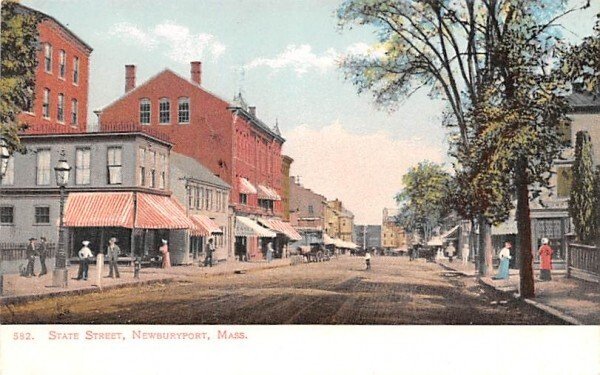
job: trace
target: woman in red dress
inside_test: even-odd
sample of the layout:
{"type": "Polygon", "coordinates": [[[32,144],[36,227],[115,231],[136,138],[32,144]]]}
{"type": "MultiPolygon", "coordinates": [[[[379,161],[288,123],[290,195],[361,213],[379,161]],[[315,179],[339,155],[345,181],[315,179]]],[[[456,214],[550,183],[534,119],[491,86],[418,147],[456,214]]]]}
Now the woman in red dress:
{"type": "Polygon", "coordinates": [[[169,268],[171,267],[169,251],[168,246],[168,241],[164,239],[162,239],[162,246],[160,246],[159,251],[161,253],[162,257],[162,268],[169,268]]]}
{"type": "Polygon", "coordinates": [[[547,281],[551,280],[552,259],[553,249],[548,245],[549,241],[547,238],[542,238],[542,245],[539,249],[538,254],[540,257],[540,280],[547,281]]]}

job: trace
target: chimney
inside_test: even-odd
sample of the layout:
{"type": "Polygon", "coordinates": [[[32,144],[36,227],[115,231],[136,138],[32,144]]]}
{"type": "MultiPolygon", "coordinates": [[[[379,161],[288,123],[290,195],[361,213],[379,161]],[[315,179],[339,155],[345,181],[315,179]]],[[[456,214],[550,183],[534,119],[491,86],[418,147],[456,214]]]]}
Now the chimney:
{"type": "Polygon", "coordinates": [[[201,85],[201,79],[202,69],[201,64],[203,64],[199,61],[193,61],[190,63],[191,67],[191,80],[198,85],[201,85]]]}
{"type": "Polygon", "coordinates": [[[256,106],[249,106],[248,109],[250,114],[254,117],[256,117],[256,106]]]}
{"type": "Polygon", "coordinates": [[[125,67],[126,71],[125,78],[125,93],[129,92],[130,91],[135,88],[136,84],[136,66],[134,65],[126,65],[125,67]]]}

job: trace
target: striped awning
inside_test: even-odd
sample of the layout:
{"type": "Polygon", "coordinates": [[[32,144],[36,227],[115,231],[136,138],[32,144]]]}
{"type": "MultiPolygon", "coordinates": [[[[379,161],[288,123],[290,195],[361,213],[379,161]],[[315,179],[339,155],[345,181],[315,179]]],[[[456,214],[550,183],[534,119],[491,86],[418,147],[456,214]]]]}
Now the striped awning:
{"type": "Polygon", "coordinates": [[[70,227],[119,227],[132,228],[134,219],[133,211],[133,192],[113,192],[111,193],[72,193],[68,194],[65,210],[64,221],[65,226],[70,227]]]}
{"type": "Polygon", "coordinates": [[[235,231],[235,236],[249,237],[254,236],[263,237],[267,237],[271,238],[276,237],[276,233],[268,229],[261,226],[257,222],[250,218],[241,216],[236,216],[235,231]]]}
{"type": "Polygon", "coordinates": [[[259,183],[258,188],[258,199],[271,200],[278,201],[282,199],[274,189],[267,186],[261,185],[259,183]]]}
{"type": "Polygon", "coordinates": [[[194,222],[186,216],[185,211],[179,203],[169,197],[142,193],[137,193],[137,210],[135,227],[143,229],[182,229],[195,228],[194,222]]]}
{"type": "Polygon", "coordinates": [[[223,234],[223,231],[219,227],[213,220],[208,217],[204,215],[192,215],[191,218],[195,225],[195,229],[193,234],[206,237],[215,234],[223,234]]]}
{"type": "Polygon", "coordinates": [[[302,239],[302,236],[289,224],[291,223],[284,222],[280,220],[274,219],[259,219],[258,221],[262,224],[268,228],[277,232],[283,234],[289,238],[290,240],[297,241],[302,239]]]}
{"type": "Polygon", "coordinates": [[[257,194],[257,191],[256,187],[245,178],[240,177],[239,180],[239,193],[242,194],[257,194]]]}

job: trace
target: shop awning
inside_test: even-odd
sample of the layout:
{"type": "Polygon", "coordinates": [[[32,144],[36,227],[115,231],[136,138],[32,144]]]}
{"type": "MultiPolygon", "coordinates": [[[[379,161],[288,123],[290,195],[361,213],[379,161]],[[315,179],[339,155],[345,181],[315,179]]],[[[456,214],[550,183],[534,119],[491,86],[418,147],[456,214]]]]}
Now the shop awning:
{"type": "Polygon", "coordinates": [[[259,183],[258,188],[258,198],[261,199],[278,201],[282,199],[281,198],[275,190],[267,186],[261,185],[259,183]]]}
{"type": "Polygon", "coordinates": [[[245,178],[240,177],[239,180],[239,193],[242,194],[257,194],[257,191],[256,187],[245,178]]]}
{"type": "Polygon", "coordinates": [[[133,210],[133,192],[114,192],[112,193],[72,193],[68,194],[65,210],[64,221],[65,226],[70,227],[119,227],[132,228],[134,219],[133,210]]]}
{"type": "Polygon", "coordinates": [[[427,243],[428,246],[442,246],[443,244],[443,239],[439,236],[435,236],[431,238],[427,243]]]}
{"type": "Polygon", "coordinates": [[[215,234],[223,234],[223,231],[219,227],[213,220],[208,217],[204,215],[192,215],[191,218],[195,225],[195,229],[193,230],[193,234],[198,236],[202,236],[206,237],[215,234]]]}
{"type": "Polygon", "coordinates": [[[288,223],[280,220],[274,219],[259,219],[259,222],[264,225],[268,228],[276,232],[281,233],[288,237],[291,241],[297,241],[302,239],[302,236],[288,223]]]}
{"type": "Polygon", "coordinates": [[[335,240],[328,235],[324,233],[323,236],[325,246],[326,245],[335,245],[335,240]]]}
{"type": "Polygon", "coordinates": [[[137,193],[137,208],[135,224],[135,228],[148,229],[182,229],[195,228],[194,222],[186,216],[185,211],[181,205],[169,197],[142,193],[137,193]]]}
{"type": "Polygon", "coordinates": [[[456,238],[456,236],[458,233],[459,225],[456,225],[456,226],[442,234],[441,237],[443,239],[452,238],[456,238]]]}
{"type": "Polygon", "coordinates": [[[263,237],[267,237],[271,238],[276,237],[276,233],[268,229],[263,227],[253,220],[247,217],[237,216],[236,218],[235,231],[235,235],[245,237],[254,236],[263,237]]]}

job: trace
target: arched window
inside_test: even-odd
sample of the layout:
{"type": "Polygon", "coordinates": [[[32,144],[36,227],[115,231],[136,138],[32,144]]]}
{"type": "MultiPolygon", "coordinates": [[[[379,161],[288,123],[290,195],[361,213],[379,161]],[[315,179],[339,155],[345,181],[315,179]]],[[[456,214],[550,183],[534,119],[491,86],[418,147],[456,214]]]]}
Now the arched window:
{"type": "Polygon", "coordinates": [[[140,100],[140,124],[142,124],[146,125],[150,124],[151,104],[150,100],[146,98],[140,100]]]}
{"type": "Polygon", "coordinates": [[[170,102],[168,98],[161,98],[159,101],[159,123],[162,124],[169,124],[170,122],[170,102]]]}
{"type": "Polygon", "coordinates": [[[178,99],[178,123],[183,124],[188,124],[190,121],[190,103],[189,98],[185,97],[183,97],[178,99]]]}

